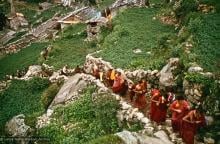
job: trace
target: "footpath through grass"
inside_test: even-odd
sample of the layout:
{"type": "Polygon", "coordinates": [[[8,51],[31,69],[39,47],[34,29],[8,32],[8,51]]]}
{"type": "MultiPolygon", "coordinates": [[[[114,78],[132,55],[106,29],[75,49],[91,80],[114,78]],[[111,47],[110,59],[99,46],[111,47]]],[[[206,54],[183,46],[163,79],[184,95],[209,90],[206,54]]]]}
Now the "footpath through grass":
{"type": "Polygon", "coordinates": [[[161,68],[165,61],[170,55],[170,48],[166,46],[160,49],[161,38],[166,37],[168,38],[175,34],[174,27],[162,24],[157,20],[153,20],[153,18],[157,13],[157,9],[153,8],[130,8],[118,14],[116,18],[113,21],[113,25],[114,27],[112,32],[106,37],[102,46],[103,50],[97,57],[101,57],[105,60],[110,62],[116,67],[120,67],[124,69],[134,69],[141,68],[148,69],[161,68]],[[136,49],[141,49],[142,53],[136,54],[132,51],[136,49]]]}

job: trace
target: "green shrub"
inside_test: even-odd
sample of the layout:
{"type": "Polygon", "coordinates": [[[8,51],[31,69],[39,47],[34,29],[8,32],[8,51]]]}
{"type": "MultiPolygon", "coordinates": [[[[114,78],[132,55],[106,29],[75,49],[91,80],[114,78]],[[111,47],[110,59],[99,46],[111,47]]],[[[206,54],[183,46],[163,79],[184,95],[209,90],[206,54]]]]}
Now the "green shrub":
{"type": "Polygon", "coordinates": [[[60,85],[56,83],[54,83],[50,85],[43,93],[41,97],[41,101],[45,109],[47,109],[50,104],[51,103],[58,92],[60,88],[60,85]]]}
{"type": "Polygon", "coordinates": [[[212,115],[219,111],[220,105],[220,97],[219,99],[220,91],[220,86],[218,82],[213,78],[209,78],[201,74],[194,73],[192,74],[187,73],[186,75],[185,73],[185,79],[189,81],[191,83],[195,83],[202,84],[203,86],[203,90],[202,88],[203,94],[202,98],[203,102],[203,108],[204,108],[206,113],[212,115]]]}
{"type": "Polygon", "coordinates": [[[116,113],[119,106],[118,102],[110,95],[98,95],[95,99],[92,95],[96,89],[90,86],[87,90],[83,91],[82,97],[76,101],[65,106],[58,107],[55,111],[53,115],[55,119],[51,124],[46,127],[39,130],[38,132],[38,136],[50,137],[52,143],[56,144],[63,143],[76,143],[81,144],[105,135],[112,134],[120,130],[117,123],[116,113]],[[70,128],[64,128],[68,126],[70,128]]]}
{"type": "Polygon", "coordinates": [[[197,11],[198,3],[196,0],[182,0],[179,7],[174,10],[175,14],[177,18],[183,18],[188,14],[192,12],[197,11]]]}
{"type": "Polygon", "coordinates": [[[44,110],[43,106],[40,101],[41,95],[45,88],[47,88],[50,82],[46,79],[34,78],[32,79],[27,81],[17,80],[13,80],[10,85],[8,89],[4,90],[0,95],[1,100],[0,103],[0,110],[1,108],[0,115],[0,133],[4,133],[4,124],[14,116],[19,114],[23,114],[26,116],[36,115],[36,113],[40,115],[40,114],[44,112],[44,110]]]}
{"type": "Polygon", "coordinates": [[[124,144],[124,143],[118,136],[114,135],[105,135],[107,136],[100,137],[91,141],[90,141],[85,144],[124,144]]]}

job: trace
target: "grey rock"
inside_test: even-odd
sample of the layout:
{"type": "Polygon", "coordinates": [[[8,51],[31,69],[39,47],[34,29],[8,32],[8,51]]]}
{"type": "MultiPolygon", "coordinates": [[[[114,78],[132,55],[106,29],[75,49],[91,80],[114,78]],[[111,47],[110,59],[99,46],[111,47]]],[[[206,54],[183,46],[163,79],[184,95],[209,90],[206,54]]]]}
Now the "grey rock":
{"type": "Polygon", "coordinates": [[[127,102],[123,101],[119,103],[121,103],[121,108],[124,110],[128,109],[132,107],[131,105],[127,104],[127,102]]]}
{"type": "Polygon", "coordinates": [[[63,86],[61,88],[58,93],[55,97],[50,106],[50,107],[54,106],[58,104],[63,104],[68,101],[77,96],[78,95],[78,91],[80,91],[87,87],[88,83],[84,80],[83,81],[82,76],[81,74],[77,74],[71,77],[67,80],[65,81],[63,86]]]}
{"type": "Polygon", "coordinates": [[[165,124],[166,122],[166,126],[171,126],[171,119],[166,119],[165,124]]]}
{"type": "Polygon", "coordinates": [[[144,124],[146,124],[150,122],[150,120],[146,117],[144,117],[139,120],[144,124]]]}
{"type": "Polygon", "coordinates": [[[165,65],[162,69],[159,74],[160,74],[160,76],[159,81],[161,86],[165,86],[165,87],[177,85],[175,83],[174,77],[172,73],[172,70],[174,70],[178,64],[179,62],[179,58],[170,58],[170,59],[167,65],[165,65]]]}
{"type": "MultiPolygon", "coordinates": [[[[166,143],[162,140],[158,138],[147,136],[149,135],[137,135],[136,137],[138,138],[139,142],[139,144],[164,144],[166,143]]],[[[167,144],[171,144],[173,143],[169,143],[167,144]]]]}
{"type": "Polygon", "coordinates": [[[208,138],[204,137],[204,143],[207,144],[215,144],[215,140],[211,138],[208,138]]]}
{"type": "Polygon", "coordinates": [[[205,116],[206,124],[208,125],[212,125],[214,121],[214,118],[211,116],[205,116]]]}
{"type": "Polygon", "coordinates": [[[148,126],[144,126],[144,133],[146,133],[148,135],[153,135],[154,131],[154,127],[148,126]]]}
{"type": "Polygon", "coordinates": [[[198,89],[194,89],[194,94],[200,97],[203,95],[199,92],[199,90],[198,89]]]}
{"type": "Polygon", "coordinates": [[[164,143],[168,144],[172,144],[172,143],[169,139],[169,138],[166,133],[162,130],[159,131],[155,133],[154,132],[154,136],[162,140],[163,142],[164,140],[164,143]]]}
{"type": "Polygon", "coordinates": [[[142,53],[142,50],[140,49],[135,49],[134,48],[133,53],[138,54],[138,53],[142,53]]]}
{"type": "Polygon", "coordinates": [[[40,76],[40,75],[42,72],[42,67],[39,65],[32,65],[34,66],[29,66],[29,68],[27,72],[24,77],[25,78],[33,77],[36,76],[40,76]]]}
{"type": "Polygon", "coordinates": [[[188,72],[193,73],[198,72],[202,72],[203,70],[204,69],[198,66],[191,66],[188,70],[188,72]]]}
{"type": "Polygon", "coordinates": [[[144,114],[140,112],[138,112],[134,114],[137,118],[139,120],[141,120],[144,116],[144,114]]]}
{"type": "Polygon", "coordinates": [[[6,131],[9,135],[14,136],[22,137],[23,136],[28,136],[28,133],[32,132],[31,131],[31,130],[30,126],[27,126],[24,121],[25,121],[25,115],[21,114],[20,115],[14,116],[11,120],[6,123],[6,131]]]}
{"type": "Polygon", "coordinates": [[[133,136],[131,132],[125,130],[121,132],[114,134],[116,135],[122,139],[125,144],[137,144],[138,142],[137,138],[134,136],[133,136]]]}

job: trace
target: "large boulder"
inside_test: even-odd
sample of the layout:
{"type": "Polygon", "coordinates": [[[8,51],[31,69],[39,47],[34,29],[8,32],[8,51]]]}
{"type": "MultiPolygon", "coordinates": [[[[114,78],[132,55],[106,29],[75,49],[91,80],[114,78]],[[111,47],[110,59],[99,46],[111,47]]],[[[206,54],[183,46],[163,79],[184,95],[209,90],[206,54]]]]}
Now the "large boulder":
{"type": "Polygon", "coordinates": [[[29,66],[28,70],[24,77],[22,78],[27,79],[31,77],[40,76],[42,73],[42,67],[39,65],[32,65],[34,66],[29,66]]]}
{"type": "Polygon", "coordinates": [[[25,123],[25,115],[21,114],[20,115],[14,116],[11,120],[6,123],[6,132],[10,135],[14,137],[24,137],[29,135],[32,130],[31,129],[29,125],[28,127],[25,123]]]}
{"type": "Polygon", "coordinates": [[[168,64],[163,67],[159,74],[160,74],[160,76],[159,81],[161,86],[169,87],[170,86],[175,86],[176,84],[174,79],[176,78],[173,75],[172,71],[177,68],[177,67],[179,63],[179,58],[170,58],[168,64]]]}
{"type": "Polygon", "coordinates": [[[62,86],[60,90],[55,97],[52,103],[51,102],[51,106],[54,106],[58,104],[62,104],[70,100],[75,99],[77,98],[78,94],[78,92],[82,90],[87,87],[88,83],[84,80],[83,81],[82,76],[81,74],[77,74],[69,78],[65,81],[63,86],[62,86]]]}
{"type": "Polygon", "coordinates": [[[138,140],[137,139],[130,131],[125,130],[121,132],[114,134],[116,135],[122,139],[125,144],[138,144],[138,140]]]}
{"type": "Polygon", "coordinates": [[[98,87],[98,93],[101,93],[108,92],[108,88],[99,80],[94,77],[93,76],[82,73],[78,73],[73,76],[67,78],[69,79],[65,80],[64,84],[61,88],[60,90],[55,97],[50,106],[51,107],[52,107],[59,104],[64,104],[69,101],[73,101],[79,98],[80,94],[78,94],[90,84],[92,83],[98,87]]]}
{"type": "Polygon", "coordinates": [[[135,135],[139,142],[138,144],[172,144],[172,142],[170,142],[166,141],[169,143],[165,143],[167,142],[162,140],[162,139],[156,137],[152,137],[144,134],[137,134],[135,135]]]}
{"type": "Polygon", "coordinates": [[[159,131],[155,133],[154,132],[154,136],[162,140],[163,142],[164,140],[164,143],[168,144],[172,144],[172,143],[169,139],[168,135],[162,130],[159,131]]]}

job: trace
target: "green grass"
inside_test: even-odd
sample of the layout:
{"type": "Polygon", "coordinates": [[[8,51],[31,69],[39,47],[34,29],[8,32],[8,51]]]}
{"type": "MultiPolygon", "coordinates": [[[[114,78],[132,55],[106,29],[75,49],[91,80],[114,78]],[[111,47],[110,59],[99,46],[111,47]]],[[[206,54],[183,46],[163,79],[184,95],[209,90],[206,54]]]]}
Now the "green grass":
{"type": "Polygon", "coordinates": [[[9,120],[14,116],[20,114],[24,114],[27,116],[34,115],[35,117],[38,116],[44,112],[44,108],[40,101],[41,99],[41,95],[44,89],[48,87],[49,83],[49,81],[45,79],[35,78],[29,81],[13,80],[11,83],[8,89],[7,89],[1,93],[0,94],[1,101],[0,102],[0,110],[1,108],[0,115],[0,134],[4,134],[4,129],[5,123],[9,120]]]}
{"type": "Polygon", "coordinates": [[[47,43],[34,43],[32,44],[26,48],[23,49],[17,53],[10,55],[4,56],[4,57],[0,59],[0,70],[1,68],[0,75],[0,79],[3,79],[6,75],[10,74],[14,74],[18,71],[16,70],[23,70],[27,68],[29,68],[27,67],[34,64],[38,64],[38,60],[40,56],[40,52],[46,47],[47,43]]]}
{"type": "Polygon", "coordinates": [[[100,137],[91,141],[85,144],[124,144],[124,143],[118,136],[114,135],[110,134],[112,135],[108,135],[101,137],[100,137]]]}
{"type": "Polygon", "coordinates": [[[182,55],[186,65],[191,62],[195,62],[205,69],[205,71],[210,71],[218,75],[220,75],[220,47],[219,49],[220,41],[220,34],[219,36],[220,28],[220,4],[215,0],[205,1],[207,0],[201,0],[202,2],[200,3],[207,3],[207,4],[215,6],[216,10],[214,13],[210,13],[206,14],[199,12],[190,12],[184,19],[184,24],[188,30],[189,35],[193,36],[192,41],[193,39],[193,48],[190,49],[191,53],[184,56],[182,53],[182,55]]]}
{"type": "Polygon", "coordinates": [[[192,50],[192,52],[196,54],[196,60],[198,63],[200,65],[208,71],[216,72],[220,74],[220,47],[219,49],[220,41],[220,34],[219,36],[220,30],[220,21],[219,16],[220,18],[220,13],[215,13],[213,14],[201,15],[200,19],[198,18],[196,19],[201,23],[196,23],[196,21],[196,20],[192,20],[190,24],[190,27],[194,36],[194,40],[196,43],[195,47],[192,50]],[[195,23],[198,25],[194,25],[195,23]]]}
{"type": "Polygon", "coordinates": [[[161,45],[161,40],[167,40],[175,34],[174,28],[172,26],[168,26],[161,23],[157,20],[152,20],[153,17],[156,16],[157,9],[136,8],[132,8],[124,11],[118,14],[116,18],[113,21],[114,28],[112,32],[106,37],[102,46],[103,50],[100,54],[96,55],[99,57],[101,56],[104,60],[111,62],[115,67],[120,67],[126,69],[145,68],[143,69],[157,68],[161,68],[165,61],[170,55],[170,49],[165,45],[161,45]],[[141,49],[143,53],[137,54],[133,53],[133,49],[141,49]],[[147,52],[151,52],[151,55],[147,54],[147,52]]]}
{"type": "Polygon", "coordinates": [[[52,42],[52,44],[53,48],[48,59],[47,64],[52,65],[57,69],[61,68],[65,65],[67,64],[68,65],[71,67],[75,67],[77,65],[81,65],[85,62],[85,58],[88,53],[93,53],[96,49],[97,51],[96,44],[92,42],[92,43],[87,42],[83,41],[86,39],[86,25],[82,24],[78,24],[76,25],[70,26],[66,29],[65,29],[63,33],[62,32],[59,34],[60,36],[61,37],[54,42],[52,42]]]}
{"type": "Polygon", "coordinates": [[[92,93],[97,89],[95,87],[89,86],[83,93],[80,99],[68,105],[59,107],[56,109],[52,117],[56,119],[51,123],[51,124],[43,128],[38,131],[38,136],[50,137],[50,142],[54,144],[67,143],[79,144],[83,144],[87,142],[95,139],[101,136],[112,134],[119,131],[120,129],[117,123],[116,113],[119,106],[118,102],[110,95],[98,95],[95,101],[92,97],[92,93]],[[64,126],[70,127],[67,129],[65,129],[64,126]]]}

